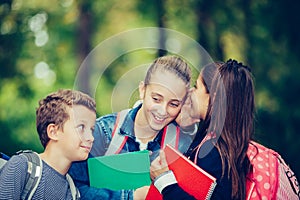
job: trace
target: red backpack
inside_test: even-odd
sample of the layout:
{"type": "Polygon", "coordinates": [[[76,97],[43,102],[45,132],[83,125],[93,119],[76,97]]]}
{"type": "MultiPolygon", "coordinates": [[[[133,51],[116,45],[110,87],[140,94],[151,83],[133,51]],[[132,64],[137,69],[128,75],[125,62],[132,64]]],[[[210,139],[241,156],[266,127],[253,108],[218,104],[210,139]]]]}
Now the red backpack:
{"type": "Polygon", "coordinates": [[[249,173],[247,183],[247,193],[246,200],[283,200],[299,200],[300,194],[299,189],[299,185],[296,177],[294,173],[277,152],[262,145],[252,141],[250,142],[247,154],[254,169],[249,173]]]}

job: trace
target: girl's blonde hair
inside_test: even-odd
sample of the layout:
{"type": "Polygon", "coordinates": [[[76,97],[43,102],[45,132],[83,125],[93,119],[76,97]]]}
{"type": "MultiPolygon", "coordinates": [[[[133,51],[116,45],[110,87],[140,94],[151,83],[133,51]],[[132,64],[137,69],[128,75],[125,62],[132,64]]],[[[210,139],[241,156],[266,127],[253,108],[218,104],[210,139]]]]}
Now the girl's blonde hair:
{"type": "Polygon", "coordinates": [[[156,59],[151,65],[148,70],[144,81],[145,85],[148,85],[150,82],[153,74],[158,71],[163,72],[169,72],[173,73],[182,80],[186,83],[187,87],[191,86],[190,85],[191,75],[191,70],[187,63],[182,59],[180,57],[174,56],[164,56],[156,59]]]}

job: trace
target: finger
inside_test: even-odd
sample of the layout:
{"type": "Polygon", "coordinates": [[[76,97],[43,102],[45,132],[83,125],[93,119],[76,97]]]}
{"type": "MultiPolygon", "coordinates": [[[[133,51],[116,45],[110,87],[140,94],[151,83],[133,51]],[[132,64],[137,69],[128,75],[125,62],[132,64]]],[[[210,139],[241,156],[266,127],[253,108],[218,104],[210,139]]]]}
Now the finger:
{"type": "Polygon", "coordinates": [[[159,172],[158,172],[161,168],[160,164],[160,160],[158,156],[154,161],[152,161],[150,168],[150,176],[153,181],[155,179],[158,174],[159,176],[159,172]]]}
{"type": "Polygon", "coordinates": [[[160,167],[160,157],[159,156],[156,158],[151,162],[150,169],[156,170],[157,169],[160,167]]]}
{"type": "Polygon", "coordinates": [[[193,119],[193,123],[196,124],[194,123],[199,123],[201,120],[197,118],[198,119],[194,118],[193,119]]]}
{"type": "Polygon", "coordinates": [[[160,156],[160,163],[162,168],[167,167],[168,166],[165,154],[165,152],[161,150],[160,153],[159,158],[160,156]]]}

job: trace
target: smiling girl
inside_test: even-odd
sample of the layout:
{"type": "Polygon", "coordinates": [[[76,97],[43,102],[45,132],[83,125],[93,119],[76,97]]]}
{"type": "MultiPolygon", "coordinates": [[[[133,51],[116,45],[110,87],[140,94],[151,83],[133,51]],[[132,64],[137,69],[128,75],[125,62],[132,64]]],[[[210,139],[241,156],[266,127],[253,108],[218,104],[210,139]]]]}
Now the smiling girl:
{"type": "MultiPolygon", "coordinates": [[[[179,134],[179,128],[175,121],[187,96],[190,87],[191,71],[188,65],[181,58],[174,56],[165,56],[157,59],[152,63],[147,72],[145,79],[139,85],[140,100],[144,102],[126,112],[123,123],[119,124],[120,128],[113,135],[118,119],[118,113],[108,114],[97,119],[94,133],[95,141],[90,155],[94,157],[98,156],[107,155],[107,152],[120,153],[137,151],[146,149],[153,153],[149,156],[152,161],[158,154],[161,147],[167,143],[171,143],[182,152],[186,150],[191,142],[190,136],[183,134],[179,134]],[[114,143],[116,137],[122,141],[122,145],[114,143]],[[112,150],[115,145],[119,151],[112,150]]],[[[134,190],[124,190],[114,191],[103,188],[97,188],[89,187],[89,179],[87,171],[87,166],[86,162],[79,162],[72,165],[70,172],[82,195],[82,199],[143,199],[148,191],[137,189],[134,194],[134,190]]]]}

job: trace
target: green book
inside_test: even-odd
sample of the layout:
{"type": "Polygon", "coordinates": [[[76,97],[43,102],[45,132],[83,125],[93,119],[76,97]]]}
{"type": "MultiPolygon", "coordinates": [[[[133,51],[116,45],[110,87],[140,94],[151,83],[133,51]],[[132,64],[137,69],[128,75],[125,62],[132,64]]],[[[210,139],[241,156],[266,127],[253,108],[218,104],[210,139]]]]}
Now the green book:
{"type": "Polygon", "coordinates": [[[145,151],[131,152],[121,154],[117,154],[106,156],[102,156],[88,159],[88,169],[90,182],[90,186],[100,188],[105,188],[114,190],[125,189],[134,189],[151,184],[150,173],[150,164],[149,153],[146,149],[145,151]]]}

